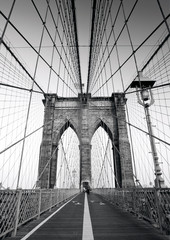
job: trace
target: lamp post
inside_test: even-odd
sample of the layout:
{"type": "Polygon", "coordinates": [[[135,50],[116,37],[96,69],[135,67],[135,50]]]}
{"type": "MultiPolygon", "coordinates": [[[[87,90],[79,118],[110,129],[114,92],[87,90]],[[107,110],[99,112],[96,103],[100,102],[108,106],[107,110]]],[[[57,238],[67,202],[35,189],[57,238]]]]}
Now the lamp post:
{"type": "Polygon", "coordinates": [[[139,81],[136,80],[132,82],[131,87],[132,88],[136,88],[136,92],[138,101],[139,104],[143,106],[145,111],[148,130],[150,142],[152,154],[154,165],[154,169],[156,177],[155,182],[155,187],[157,188],[161,188],[165,187],[165,183],[163,178],[161,168],[159,164],[159,160],[156,148],[154,136],[153,138],[153,132],[151,120],[149,111],[149,107],[154,104],[154,100],[151,88],[154,85],[155,81],[143,76],[141,71],[140,73],[139,71],[139,81]]]}

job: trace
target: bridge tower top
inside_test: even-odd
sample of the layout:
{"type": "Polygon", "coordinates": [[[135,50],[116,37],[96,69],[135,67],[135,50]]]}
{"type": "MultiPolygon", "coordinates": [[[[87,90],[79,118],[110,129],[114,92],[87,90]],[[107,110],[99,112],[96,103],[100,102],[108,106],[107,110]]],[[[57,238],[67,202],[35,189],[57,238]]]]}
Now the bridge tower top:
{"type": "Polygon", "coordinates": [[[40,162],[39,175],[43,170],[44,166],[46,166],[47,161],[51,158],[50,170],[45,175],[41,177],[41,187],[54,187],[56,177],[57,157],[57,153],[53,154],[59,143],[61,136],[66,129],[70,127],[75,131],[78,137],[80,144],[80,182],[91,182],[91,140],[96,130],[101,126],[108,134],[112,142],[116,181],[116,185],[120,187],[131,186],[135,185],[134,184],[129,141],[128,138],[125,117],[125,105],[126,101],[124,93],[114,93],[109,97],[91,97],[90,93],[86,94],[78,94],[78,97],[71,97],[69,98],[59,97],[55,94],[49,94],[45,95],[44,105],[45,107],[44,124],[43,137],[40,154],[40,162]]]}

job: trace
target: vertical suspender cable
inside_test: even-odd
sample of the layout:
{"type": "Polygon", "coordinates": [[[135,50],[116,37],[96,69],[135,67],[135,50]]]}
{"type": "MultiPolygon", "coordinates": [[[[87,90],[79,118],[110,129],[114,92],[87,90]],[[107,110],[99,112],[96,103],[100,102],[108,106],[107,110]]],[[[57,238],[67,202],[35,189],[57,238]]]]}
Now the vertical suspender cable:
{"type": "MultiPolygon", "coordinates": [[[[16,188],[20,187],[19,186],[21,171],[22,164],[24,151],[25,145],[26,134],[27,130],[29,117],[31,104],[32,98],[32,91],[30,92],[30,96],[28,106],[26,120],[24,132],[23,142],[22,147],[20,161],[18,173],[17,183],[16,188]]],[[[44,23],[41,36],[40,43],[39,47],[38,54],[35,67],[33,79],[35,79],[37,71],[39,59],[42,43],[43,37],[44,36],[45,24],[47,18],[48,10],[48,4],[47,7],[45,17],[44,23]]],[[[33,81],[31,90],[34,90],[33,89],[34,85],[34,81],[33,81]]],[[[32,0],[33,5],[34,3],[34,1],[32,0]]]]}
{"type": "Polygon", "coordinates": [[[73,17],[74,30],[75,38],[76,48],[76,52],[77,56],[75,57],[77,57],[78,71],[79,78],[80,90],[81,94],[83,93],[82,88],[81,72],[80,65],[79,49],[78,43],[78,39],[77,26],[76,18],[75,7],[75,1],[73,0],[71,0],[72,7],[73,17]]]}
{"type": "Polygon", "coordinates": [[[93,5],[92,18],[91,33],[90,46],[89,61],[88,72],[87,87],[86,94],[88,94],[90,81],[91,64],[92,58],[93,41],[94,33],[93,35],[94,29],[94,24],[95,16],[96,4],[96,0],[93,0],[93,5]]]}
{"type": "MultiPolygon", "coordinates": [[[[135,157],[133,146],[132,135],[131,128],[129,124],[129,132],[130,140],[132,145],[131,146],[131,151],[133,158],[134,169],[136,178],[138,179],[137,174],[136,166],[135,157]]],[[[122,6],[123,14],[127,30],[131,46],[132,50],[133,53],[134,51],[133,45],[130,33],[128,26],[127,20],[125,14],[123,2],[122,0],[122,6]]],[[[136,68],[137,74],[139,73],[138,68],[137,61],[135,53],[134,54],[134,60],[136,68]]],[[[123,90],[123,91],[125,90],[124,85],[122,73],[121,67],[120,69],[121,79],[123,90]]],[[[117,53],[119,68],[120,66],[120,61],[118,53],[117,43],[116,45],[116,53],[117,53]]],[[[128,121],[129,123],[129,110],[126,104],[126,109],[128,121]]],[[[137,3],[138,0],[136,1],[136,5],[137,3]]],[[[140,79],[139,80],[140,82],[140,79]]]]}

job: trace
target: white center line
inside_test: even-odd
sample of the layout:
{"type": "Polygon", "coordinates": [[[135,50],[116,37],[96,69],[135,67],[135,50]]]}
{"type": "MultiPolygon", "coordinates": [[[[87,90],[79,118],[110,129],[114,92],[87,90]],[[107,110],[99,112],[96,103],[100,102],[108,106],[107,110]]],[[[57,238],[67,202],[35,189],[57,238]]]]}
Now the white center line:
{"type": "Polygon", "coordinates": [[[88,203],[87,197],[87,193],[85,193],[84,208],[83,226],[83,233],[82,240],[94,240],[94,236],[93,233],[91,220],[90,215],[88,203]]]}

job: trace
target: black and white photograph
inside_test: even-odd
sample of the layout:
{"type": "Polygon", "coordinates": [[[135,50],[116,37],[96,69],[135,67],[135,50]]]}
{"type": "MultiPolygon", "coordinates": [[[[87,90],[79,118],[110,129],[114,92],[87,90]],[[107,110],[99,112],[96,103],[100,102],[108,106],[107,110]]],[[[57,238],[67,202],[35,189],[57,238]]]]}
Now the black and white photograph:
{"type": "Polygon", "coordinates": [[[0,0],[0,240],[148,240],[170,240],[170,0],[0,0]]]}

